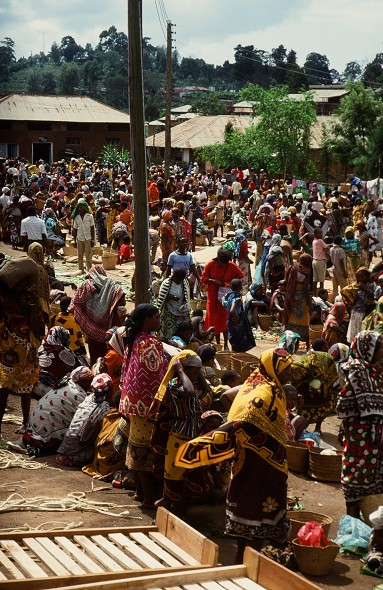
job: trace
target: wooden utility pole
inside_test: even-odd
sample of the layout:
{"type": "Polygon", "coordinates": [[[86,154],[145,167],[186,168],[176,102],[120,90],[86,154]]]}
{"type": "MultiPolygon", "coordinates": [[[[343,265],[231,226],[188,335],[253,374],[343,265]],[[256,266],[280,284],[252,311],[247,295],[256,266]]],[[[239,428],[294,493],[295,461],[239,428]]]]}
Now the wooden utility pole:
{"type": "Polygon", "coordinates": [[[171,159],[171,111],[172,89],[172,24],[169,20],[167,23],[167,58],[166,81],[166,107],[165,130],[165,181],[170,177],[169,171],[171,159]]]}
{"type": "Polygon", "coordinates": [[[128,62],[129,74],[128,78],[129,86],[130,134],[132,165],[132,180],[134,204],[134,235],[135,257],[135,305],[150,302],[150,273],[149,240],[148,199],[147,195],[145,127],[143,91],[142,54],[142,0],[128,0],[128,62]]]}

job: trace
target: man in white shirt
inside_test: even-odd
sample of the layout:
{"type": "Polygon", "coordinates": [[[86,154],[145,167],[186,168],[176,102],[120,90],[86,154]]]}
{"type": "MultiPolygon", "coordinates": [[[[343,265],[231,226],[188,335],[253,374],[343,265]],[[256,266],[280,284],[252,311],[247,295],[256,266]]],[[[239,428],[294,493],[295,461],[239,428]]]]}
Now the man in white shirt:
{"type": "Polygon", "coordinates": [[[237,202],[239,201],[240,191],[242,190],[242,186],[240,182],[238,181],[238,177],[232,184],[232,189],[233,199],[237,202]]]}
{"type": "Polygon", "coordinates": [[[9,194],[10,190],[8,187],[3,187],[2,189],[2,193],[0,197],[0,205],[3,210],[5,210],[9,204],[10,202],[10,198],[9,194]]]}
{"type": "Polygon", "coordinates": [[[84,274],[84,253],[86,262],[87,270],[90,270],[92,263],[92,248],[95,244],[95,228],[94,217],[89,211],[89,205],[85,199],[81,198],[78,201],[75,211],[72,234],[74,247],[77,247],[78,259],[78,266],[80,271],[84,274]]]}
{"type": "Polygon", "coordinates": [[[24,251],[27,251],[30,244],[34,242],[38,242],[44,247],[46,243],[47,239],[47,233],[44,221],[37,217],[36,208],[33,206],[29,206],[27,209],[28,216],[21,221],[21,225],[20,234],[23,240],[24,251]]]}

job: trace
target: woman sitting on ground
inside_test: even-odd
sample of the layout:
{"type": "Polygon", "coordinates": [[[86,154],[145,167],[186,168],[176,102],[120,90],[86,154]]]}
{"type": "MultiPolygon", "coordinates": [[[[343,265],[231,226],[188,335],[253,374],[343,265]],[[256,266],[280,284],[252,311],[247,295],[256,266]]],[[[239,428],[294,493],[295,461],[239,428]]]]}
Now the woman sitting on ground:
{"type": "Polygon", "coordinates": [[[106,399],[112,388],[112,381],[108,374],[102,373],[93,378],[91,385],[91,389],[92,393],[86,397],[84,401],[79,405],[62,442],[58,450],[58,455],[56,459],[57,464],[68,467],[77,466],[81,467],[93,460],[94,446],[95,441],[100,430],[103,419],[110,410],[109,404],[106,399]]]}
{"type": "Polygon", "coordinates": [[[78,407],[85,399],[93,378],[91,370],[86,367],[78,367],[71,372],[69,377],[65,377],[58,383],[57,387],[49,390],[36,404],[30,414],[28,426],[22,437],[22,441],[29,454],[34,456],[55,453],[63,440],[78,407]]]}

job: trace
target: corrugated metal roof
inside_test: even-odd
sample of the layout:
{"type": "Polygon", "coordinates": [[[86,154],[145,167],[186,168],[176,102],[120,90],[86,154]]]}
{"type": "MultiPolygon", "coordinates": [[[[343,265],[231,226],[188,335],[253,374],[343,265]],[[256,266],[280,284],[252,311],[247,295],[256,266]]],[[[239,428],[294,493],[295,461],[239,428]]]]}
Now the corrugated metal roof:
{"type": "MultiPolygon", "coordinates": [[[[171,129],[171,144],[173,149],[194,149],[199,147],[203,147],[223,142],[225,128],[227,123],[231,122],[235,128],[243,131],[253,123],[256,123],[257,119],[244,115],[240,116],[230,115],[220,115],[216,116],[201,116],[184,122],[176,126],[171,129]]],[[[334,116],[319,116],[313,126],[311,134],[311,149],[318,149],[322,147],[322,137],[323,133],[322,126],[326,127],[337,120],[334,116]]],[[[146,139],[146,144],[148,147],[165,148],[165,133],[162,132],[146,139]]]]}
{"type": "Polygon", "coordinates": [[[190,105],[182,105],[182,106],[171,108],[171,112],[175,114],[187,113],[191,110],[192,106],[190,105]]]}
{"type": "MultiPolygon", "coordinates": [[[[336,98],[344,96],[348,94],[348,91],[344,89],[338,89],[314,89],[310,90],[313,96],[313,102],[324,102],[328,101],[333,98],[336,98]]],[[[240,101],[232,106],[239,109],[251,109],[256,103],[256,101],[240,101]]],[[[300,101],[304,99],[304,94],[300,93],[292,93],[287,96],[292,100],[300,101]]]]}
{"type": "Polygon", "coordinates": [[[12,94],[0,99],[0,120],[68,122],[81,123],[130,123],[130,116],[123,112],[110,107],[87,97],[73,96],[62,96],[30,95],[12,94]]]}

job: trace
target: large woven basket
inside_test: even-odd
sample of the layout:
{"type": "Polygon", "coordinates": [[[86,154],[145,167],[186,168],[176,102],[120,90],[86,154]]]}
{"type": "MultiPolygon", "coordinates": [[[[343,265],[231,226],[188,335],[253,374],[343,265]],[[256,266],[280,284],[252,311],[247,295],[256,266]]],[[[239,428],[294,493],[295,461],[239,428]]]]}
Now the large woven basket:
{"type": "Polygon", "coordinates": [[[318,338],[322,338],[323,326],[322,324],[315,325],[315,324],[309,326],[309,336],[311,344],[312,342],[312,341],[318,338]]]}
{"type": "Polygon", "coordinates": [[[307,474],[308,469],[309,465],[309,452],[308,447],[297,442],[290,441],[286,443],[286,451],[288,466],[289,470],[302,474],[307,474]]]}
{"type": "Polygon", "coordinates": [[[298,539],[294,539],[292,542],[294,553],[300,572],[307,575],[318,576],[328,575],[338,554],[340,548],[339,544],[333,543],[325,547],[317,547],[303,546],[299,544],[298,539]]]}
{"type": "Polygon", "coordinates": [[[342,453],[338,451],[336,455],[321,455],[321,449],[315,448],[309,448],[309,470],[308,474],[316,480],[328,482],[340,482],[341,477],[342,453]]]}
{"type": "Polygon", "coordinates": [[[271,315],[262,314],[258,314],[258,319],[259,325],[262,331],[267,331],[271,328],[273,323],[273,319],[271,315]]]}
{"type": "Polygon", "coordinates": [[[231,353],[231,369],[239,373],[244,380],[248,378],[253,371],[258,367],[259,363],[259,359],[256,357],[248,353],[231,353]]]}
{"type": "Polygon", "coordinates": [[[104,252],[103,256],[102,257],[102,264],[105,270],[113,270],[116,268],[117,258],[116,253],[108,252],[104,252]]]}
{"type": "Polygon", "coordinates": [[[220,367],[220,368],[214,366],[214,370],[218,377],[221,377],[223,373],[231,368],[231,354],[228,352],[222,352],[218,351],[215,358],[218,363],[220,367]]]}
{"type": "Polygon", "coordinates": [[[330,528],[333,521],[332,518],[324,514],[308,511],[296,511],[292,510],[288,512],[288,517],[291,523],[291,530],[289,536],[290,541],[297,538],[298,532],[303,525],[307,522],[318,522],[322,527],[327,537],[329,534],[330,528]]]}
{"type": "Polygon", "coordinates": [[[383,494],[377,494],[375,495],[371,495],[363,497],[359,500],[360,509],[362,513],[364,521],[370,526],[372,526],[369,518],[370,514],[376,510],[381,506],[383,506],[383,494]]]}

